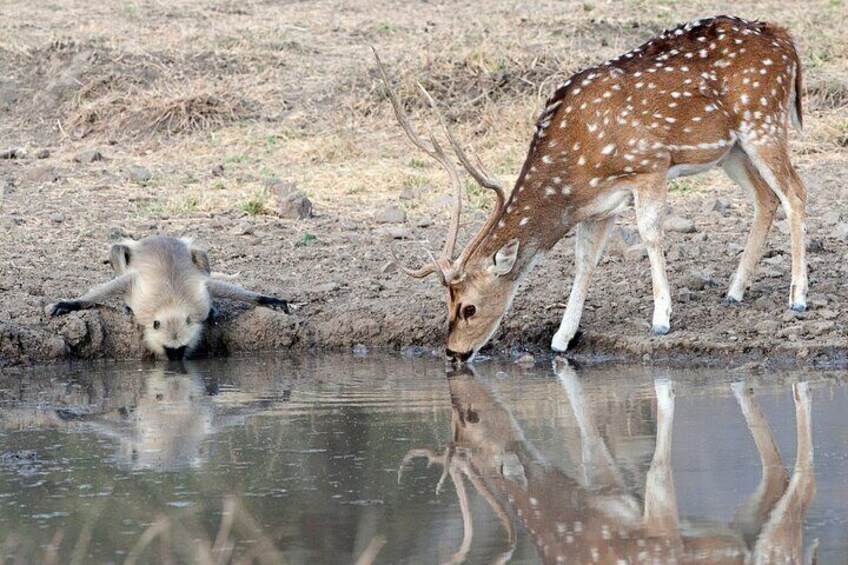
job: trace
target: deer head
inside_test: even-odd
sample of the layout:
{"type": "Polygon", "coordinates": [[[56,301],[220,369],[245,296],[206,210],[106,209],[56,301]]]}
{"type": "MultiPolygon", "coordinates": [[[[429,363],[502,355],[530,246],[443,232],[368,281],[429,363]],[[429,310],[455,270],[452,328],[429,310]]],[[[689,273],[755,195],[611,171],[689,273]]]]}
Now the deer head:
{"type": "Polygon", "coordinates": [[[435,112],[456,157],[467,173],[481,186],[494,192],[496,201],[488,219],[468,245],[455,258],[455,250],[460,224],[463,191],[461,177],[453,158],[449,157],[432,132],[428,132],[429,141],[424,140],[416,133],[390,84],[384,67],[376,51],[372,48],[398,122],[412,143],[444,168],[451,180],[454,200],[448,232],[442,252],[437,259],[428,251],[430,263],[416,270],[400,265],[404,273],[415,278],[423,278],[435,273],[447,291],[448,323],[447,355],[458,361],[470,360],[495,332],[509,307],[516,291],[519,271],[516,267],[523,250],[521,243],[517,238],[503,240],[489,237],[502,217],[506,204],[506,198],[502,185],[480,162],[475,166],[447,125],[430,94],[419,83],[418,88],[435,112]]]}

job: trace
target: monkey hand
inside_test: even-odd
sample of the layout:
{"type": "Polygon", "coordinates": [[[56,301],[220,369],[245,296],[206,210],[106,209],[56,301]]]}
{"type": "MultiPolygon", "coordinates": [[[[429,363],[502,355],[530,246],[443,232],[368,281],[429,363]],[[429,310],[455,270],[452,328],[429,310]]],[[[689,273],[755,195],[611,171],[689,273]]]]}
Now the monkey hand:
{"type": "Polygon", "coordinates": [[[73,311],[77,311],[83,309],[82,304],[78,301],[60,301],[53,304],[48,305],[47,309],[49,316],[59,316],[67,314],[73,311]]]}
{"type": "Polygon", "coordinates": [[[262,295],[257,300],[257,304],[268,307],[275,310],[283,310],[286,314],[290,314],[290,309],[289,302],[285,300],[270,296],[266,296],[262,295]]]}

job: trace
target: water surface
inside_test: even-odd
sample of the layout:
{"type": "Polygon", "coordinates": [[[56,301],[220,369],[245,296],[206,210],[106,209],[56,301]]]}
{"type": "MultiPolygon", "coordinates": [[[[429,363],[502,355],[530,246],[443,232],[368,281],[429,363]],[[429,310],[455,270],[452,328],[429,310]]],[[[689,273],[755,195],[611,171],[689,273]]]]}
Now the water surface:
{"type": "Polygon", "coordinates": [[[820,563],[844,563],[848,552],[848,390],[843,376],[819,372],[759,374],[714,371],[680,372],[638,367],[572,368],[565,364],[541,364],[529,369],[506,363],[483,362],[473,371],[446,375],[442,361],[426,358],[327,356],[293,359],[269,356],[170,365],[78,365],[0,376],[0,551],[5,560],[92,563],[118,562],[405,563],[467,562],[564,563],[670,560],[718,563],[743,562],[747,555],[795,563],[817,551],[820,563]]]}

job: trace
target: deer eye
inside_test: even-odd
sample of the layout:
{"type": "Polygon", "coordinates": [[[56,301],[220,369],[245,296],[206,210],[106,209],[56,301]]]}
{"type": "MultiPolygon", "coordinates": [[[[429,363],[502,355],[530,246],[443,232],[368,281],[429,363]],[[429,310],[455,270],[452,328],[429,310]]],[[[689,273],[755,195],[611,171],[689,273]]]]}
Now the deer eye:
{"type": "Polygon", "coordinates": [[[153,323],[153,328],[155,329],[159,329],[161,325],[160,321],[156,320],[153,323]]]}
{"type": "Polygon", "coordinates": [[[473,305],[466,305],[462,310],[462,312],[463,318],[467,319],[475,315],[476,311],[476,307],[473,305]]]}

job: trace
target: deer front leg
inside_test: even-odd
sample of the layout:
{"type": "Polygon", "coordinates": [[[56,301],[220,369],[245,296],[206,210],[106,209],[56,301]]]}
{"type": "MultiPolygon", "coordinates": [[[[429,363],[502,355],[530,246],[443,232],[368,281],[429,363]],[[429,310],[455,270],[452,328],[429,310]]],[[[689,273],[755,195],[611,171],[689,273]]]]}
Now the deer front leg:
{"type": "Polygon", "coordinates": [[[657,399],[657,433],[655,451],[650,468],[646,476],[644,518],[647,529],[654,534],[672,535],[677,533],[679,521],[678,510],[671,466],[671,456],[672,430],[674,415],[674,396],[671,380],[658,379],[654,382],[657,399]]]}
{"type": "Polygon", "coordinates": [[[290,313],[290,309],[288,301],[274,297],[253,292],[231,283],[219,280],[209,279],[207,282],[207,287],[213,299],[218,299],[222,298],[246,302],[254,304],[268,307],[273,309],[282,310],[286,313],[290,313]]]}
{"type": "Polygon", "coordinates": [[[654,305],[651,333],[655,335],[663,335],[668,333],[670,329],[671,301],[662,244],[664,208],[667,187],[665,179],[659,179],[651,178],[639,184],[634,190],[634,203],[639,233],[647,249],[651,268],[654,305]]]}
{"type": "Polygon", "coordinates": [[[47,311],[50,316],[57,316],[70,313],[69,312],[92,308],[98,304],[114,296],[126,294],[133,280],[133,275],[129,274],[125,274],[106,283],[96,286],[77,299],[65,301],[59,301],[47,306],[47,311]]]}
{"type": "Polygon", "coordinates": [[[596,220],[586,220],[578,224],[576,231],[575,252],[575,276],[568,302],[561,324],[552,341],[552,349],[559,352],[566,351],[570,342],[577,332],[583,309],[584,304],[595,269],[602,253],[610,232],[615,222],[615,216],[596,220]]]}

